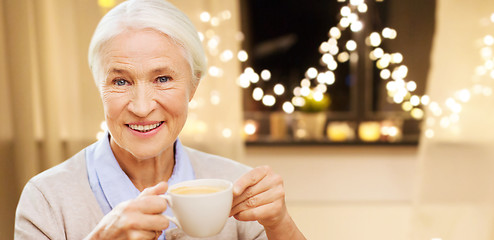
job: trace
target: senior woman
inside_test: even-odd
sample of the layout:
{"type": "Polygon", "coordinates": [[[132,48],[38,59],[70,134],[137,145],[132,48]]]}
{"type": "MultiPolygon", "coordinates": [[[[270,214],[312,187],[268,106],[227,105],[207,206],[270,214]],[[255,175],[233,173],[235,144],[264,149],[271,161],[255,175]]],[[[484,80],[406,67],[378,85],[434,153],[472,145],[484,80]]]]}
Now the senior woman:
{"type": "Polygon", "coordinates": [[[66,161],[32,178],[26,185],[21,196],[16,213],[15,239],[190,239],[165,218],[163,214],[173,215],[161,195],[166,193],[168,186],[183,181],[198,178],[223,178],[234,181],[234,197],[230,217],[221,233],[211,239],[305,239],[289,216],[285,205],[283,180],[266,166],[252,169],[228,159],[208,154],[182,146],[178,138],[187,118],[188,105],[206,68],[206,60],[197,32],[187,17],[172,5],[162,0],[130,0],[119,5],[105,15],[95,30],[89,49],[89,64],[102,99],[106,121],[109,129],[107,136],[81,151],[66,161]]]}

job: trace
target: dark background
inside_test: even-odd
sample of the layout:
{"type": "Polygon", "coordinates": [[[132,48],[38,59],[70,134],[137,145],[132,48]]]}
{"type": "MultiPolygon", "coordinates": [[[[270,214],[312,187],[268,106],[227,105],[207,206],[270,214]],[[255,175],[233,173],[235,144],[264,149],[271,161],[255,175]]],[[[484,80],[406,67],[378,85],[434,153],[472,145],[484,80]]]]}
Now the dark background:
{"type": "MultiPolygon", "coordinates": [[[[246,36],[243,47],[249,52],[249,59],[243,67],[251,66],[258,74],[264,69],[270,69],[273,78],[268,82],[262,81],[244,90],[244,111],[280,111],[282,102],[291,100],[293,88],[299,85],[307,69],[312,66],[325,71],[326,67],[319,64],[321,55],[318,49],[321,43],[328,40],[328,32],[330,28],[337,25],[340,19],[339,10],[348,3],[334,0],[241,0],[242,30],[246,36]],[[277,83],[281,83],[286,87],[284,97],[279,99],[274,107],[267,107],[252,99],[252,90],[256,87],[264,88],[266,94],[272,94],[271,89],[277,83]]],[[[427,0],[378,1],[367,1],[368,11],[358,16],[364,21],[364,29],[359,33],[353,33],[347,28],[338,42],[339,46],[351,37],[357,41],[360,53],[365,54],[372,49],[363,45],[364,37],[375,31],[380,32],[385,26],[395,29],[398,34],[395,40],[384,39],[381,47],[388,53],[401,52],[404,58],[403,62],[409,70],[406,80],[413,80],[417,82],[417,89],[414,93],[420,95],[424,93],[429,66],[434,26],[435,1],[427,0]]],[[[336,72],[336,84],[327,87],[332,101],[329,111],[336,112],[383,112],[401,112],[401,106],[389,102],[385,89],[386,81],[379,79],[379,72],[367,55],[360,55],[358,65],[351,66],[347,63],[339,63],[336,72]],[[364,89],[357,91],[359,87],[364,89]]],[[[359,114],[360,118],[365,118],[366,114],[359,114]]]]}

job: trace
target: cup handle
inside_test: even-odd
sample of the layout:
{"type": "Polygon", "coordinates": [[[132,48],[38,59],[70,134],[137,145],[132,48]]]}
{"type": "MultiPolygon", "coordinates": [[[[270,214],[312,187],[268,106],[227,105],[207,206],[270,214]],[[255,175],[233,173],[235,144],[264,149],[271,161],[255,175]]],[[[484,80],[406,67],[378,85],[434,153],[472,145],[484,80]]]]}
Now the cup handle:
{"type": "MultiPolygon", "coordinates": [[[[160,195],[160,197],[164,198],[166,200],[168,207],[172,208],[173,206],[172,200],[170,196],[168,195],[160,195]]],[[[177,227],[182,228],[176,217],[172,217],[165,215],[164,215],[168,220],[174,223],[177,227]]]]}

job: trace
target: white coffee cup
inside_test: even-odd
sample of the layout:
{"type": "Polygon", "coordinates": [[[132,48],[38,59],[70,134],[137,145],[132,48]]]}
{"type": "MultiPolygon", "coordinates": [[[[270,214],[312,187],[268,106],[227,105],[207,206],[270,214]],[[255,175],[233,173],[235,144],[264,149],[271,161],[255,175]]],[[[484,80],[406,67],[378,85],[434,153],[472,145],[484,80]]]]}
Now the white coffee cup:
{"type": "Polygon", "coordinates": [[[174,223],[188,235],[192,237],[209,237],[218,234],[223,228],[229,216],[231,209],[233,196],[232,191],[232,182],[221,179],[197,179],[183,182],[170,186],[166,195],[161,195],[165,198],[175,217],[166,216],[170,221],[174,223]],[[216,188],[219,190],[211,193],[190,193],[194,188],[205,186],[203,189],[216,188]],[[186,187],[189,189],[189,193],[184,193],[186,187]]]}

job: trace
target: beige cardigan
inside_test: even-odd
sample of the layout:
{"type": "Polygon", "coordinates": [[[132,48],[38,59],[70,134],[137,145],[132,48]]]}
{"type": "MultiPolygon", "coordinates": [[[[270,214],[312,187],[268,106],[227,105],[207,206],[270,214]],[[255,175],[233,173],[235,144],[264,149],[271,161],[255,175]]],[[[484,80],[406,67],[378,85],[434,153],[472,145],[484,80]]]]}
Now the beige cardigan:
{"type": "MultiPolygon", "coordinates": [[[[103,214],[89,185],[86,167],[85,150],[83,150],[66,161],[32,178],[26,185],[22,193],[16,210],[15,231],[15,239],[55,239],[80,240],[87,236],[102,218],[103,214]]],[[[221,178],[233,181],[251,169],[234,161],[188,148],[185,148],[194,170],[197,178],[221,178]]],[[[263,226],[256,222],[241,222],[229,217],[225,227],[219,235],[207,239],[267,239],[263,226]]],[[[166,230],[166,240],[191,239],[178,228],[166,230]]]]}

